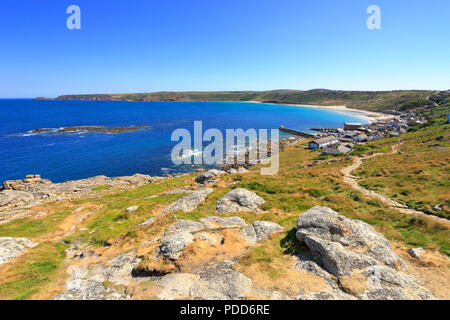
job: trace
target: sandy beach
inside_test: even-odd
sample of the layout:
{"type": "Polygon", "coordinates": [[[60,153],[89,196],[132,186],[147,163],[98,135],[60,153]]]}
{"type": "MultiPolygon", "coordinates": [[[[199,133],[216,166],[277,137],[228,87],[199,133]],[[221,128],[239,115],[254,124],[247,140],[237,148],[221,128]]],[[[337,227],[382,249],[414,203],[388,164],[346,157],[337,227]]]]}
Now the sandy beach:
{"type": "MultiPolygon", "coordinates": [[[[377,112],[349,108],[346,106],[341,105],[339,106],[329,106],[313,105],[299,104],[279,103],[280,105],[284,105],[302,107],[306,107],[324,109],[328,109],[339,112],[343,113],[347,113],[351,112],[353,116],[363,119],[370,122],[383,121],[395,118],[395,116],[391,115],[384,114],[377,112]]],[[[258,101],[245,101],[252,103],[265,103],[258,101]]],[[[269,102],[264,104],[270,104],[269,102]]]]}

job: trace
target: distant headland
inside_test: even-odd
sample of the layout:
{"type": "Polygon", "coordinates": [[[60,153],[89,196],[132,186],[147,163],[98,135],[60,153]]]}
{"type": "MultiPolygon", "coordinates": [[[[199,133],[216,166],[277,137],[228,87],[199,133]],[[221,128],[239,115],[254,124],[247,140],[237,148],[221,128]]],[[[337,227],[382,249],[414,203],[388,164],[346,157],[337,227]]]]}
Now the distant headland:
{"type": "Polygon", "coordinates": [[[172,102],[209,101],[254,102],[277,104],[287,104],[325,106],[345,106],[351,109],[356,109],[370,111],[383,112],[389,110],[412,111],[423,110],[435,106],[436,99],[442,96],[448,96],[450,91],[414,90],[382,91],[351,91],[320,89],[307,90],[309,91],[292,90],[248,91],[232,91],[164,92],[113,94],[79,94],[63,95],[53,98],[38,97],[37,100],[79,100],[102,101],[168,101],[172,102]]]}

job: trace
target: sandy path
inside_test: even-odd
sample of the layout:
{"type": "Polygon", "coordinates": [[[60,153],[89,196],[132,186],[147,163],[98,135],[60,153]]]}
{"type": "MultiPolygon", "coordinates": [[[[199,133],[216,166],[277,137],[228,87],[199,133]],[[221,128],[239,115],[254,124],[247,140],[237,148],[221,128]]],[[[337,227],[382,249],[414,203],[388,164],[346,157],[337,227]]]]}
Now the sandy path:
{"type": "MultiPolygon", "coordinates": [[[[363,160],[371,158],[382,155],[388,154],[390,153],[379,153],[363,158],[355,157],[353,163],[349,166],[342,169],[341,172],[344,175],[343,180],[354,189],[358,191],[371,198],[376,199],[384,203],[390,207],[399,211],[406,214],[420,216],[428,218],[445,225],[450,228],[450,221],[444,218],[436,217],[438,216],[429,215],[423,212],[408,208],[408,207],[382,194],[377,193],[374,191],[366,189],[358,184],[358,178],[350,174],[359,167],[363,162],[363,160]]],[[[401,143],[391,146],[391,154],[399,152],[397,150],[401,143]]]]}
{"type": "Polygon", "coordinates": [[[62,240],[77,231],[77,228],[86,218],[96,212],[92,211],[88,211],[86,212],[68,216],[56,229],[55,231],[37,238],[38,239],[33,239],[39,242],[48,241],[55,241],[62,240]]]}

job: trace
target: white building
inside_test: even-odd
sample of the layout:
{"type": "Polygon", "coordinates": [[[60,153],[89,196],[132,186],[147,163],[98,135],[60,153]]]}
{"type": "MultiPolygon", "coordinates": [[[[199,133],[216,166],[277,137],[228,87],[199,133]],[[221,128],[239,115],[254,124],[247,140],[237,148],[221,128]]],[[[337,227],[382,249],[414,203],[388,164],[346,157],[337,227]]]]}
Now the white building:
{"type": "Polygon", "coordinates": [[[332,146],[338,144],[339,144],[339,140],[337,137],[331,136],[327,136],[329,137],[326,137],[310,141],[309,144],[308,143],[310,149],[320,149],[332,146]]]}

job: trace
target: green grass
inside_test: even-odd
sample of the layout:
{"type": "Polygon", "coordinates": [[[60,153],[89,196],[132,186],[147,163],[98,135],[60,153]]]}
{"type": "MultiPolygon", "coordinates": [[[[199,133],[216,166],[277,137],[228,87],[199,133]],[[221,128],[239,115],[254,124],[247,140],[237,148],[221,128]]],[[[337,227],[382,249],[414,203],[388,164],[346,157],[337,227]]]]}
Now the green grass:
{"type": "Polygon", "coordinates": [[[45,218],[41,218],[35,219],[29,218],[17,219],[2,225],[0,225],[0,237],[19,237],[32,238],[40,236],[50,232],[54,230],[58,224],[62,222],[66,217],[70,215],[70,210],[62,210],[51,214],[45,218]]]}
{"type": "Polygon", "coordinates": [[[289,259],[284,253],[285,251],[279,243],[288,235],[282,234],[265,241],[263,246],[260,246],[255,248],[240,260],[239,264],[243,269],[250,267],[257,264],[259,268],[272,279],[276,279],[281,278],[284,274],[283,270],[277,267],[275,262],[280,261],[285,261],[289,259]]]}
{"type": "Polygon", "coordinates": [[[449,198],[450,174],[450,152],[449,134],[450,125],[446,124],[442,120],[433,122],[417,130],[412,131],[402,137],[404,141],[400,148],[401,154],[389,154],[365,160],[361,166],[354,174],[360,177],[359,183],[366,188],[385,194],[406,205],[410,208],[445,218],[450,218],[450,202],[449,198]],[[433,208],[438,204],[444,207],[440,211],[433,208]],[[442,142],[434,139],[439,136],[443,136],[442,142]],[[438,143],[438,147],[430,147],[430,145],[438,143]]]}
{"type": "Polygon", "coordinates": [[[61,243],[50,243],[42,243],[20,257],[12,261],[7,267],[6,271],[4,271],[0,280],[0,299],[11,299],[20,300],[27,299],[40,292],[44,286],[50,283],[54,278],[56,272],[63,263],[65,256],[65,245],[61,243]]]}
{"type": "Polygon", "coordinates": [[[284,192],[286,191],[281,188],[267,184],[262,184],[258,182],[252,182],[248,183],[241,183],[238,187],[244,188],[255,191],[261,191],[270,194],[286,193],[284,192]]]}
{"type": "Polygon", "coordinates": [[[135,230],[137,226],[144,221],[154,216],[153,211],[157,206],[166,205],[174,201],[183,196],[182,194],[175,194],[163,195],[153,198],[150,197],[172,189],[184,186],[186,180],[192,179],[192,176],[184,176],[169,180],[164,180],[163,182],[150,184],[134,189],[115,193],[107,195],[99,199],[89,199],[87,201],[101,204],[103,207],[100,212],[93,217],[87,220],[86,227],[88,230],[76,233],[70,238],[78,238],[98,246],[102,246],[109,240],[121,237],[125,237],[132,238],[137,236],[135,230]],[[124,209],[136,205],[140,207],[137,211],[127,213],[124,209]]]}
{"type": "Polygon", "coordinates": [[[362,155],[366,155],[370,152],[374,153],[386,153],[390,151],[391,146],[398,142],[398,138],[385,138],[383,139],[376,140],[365,144],[355,144],[353,150],[350,154],[355,156],[362,155]]]}
{"type": "Polygon", "coordinates": [[[99,186],[92,188],[92,191],[100,191],[108,189],[112,186],[109,185],[101,185],[103,186],[99,186]]]}

